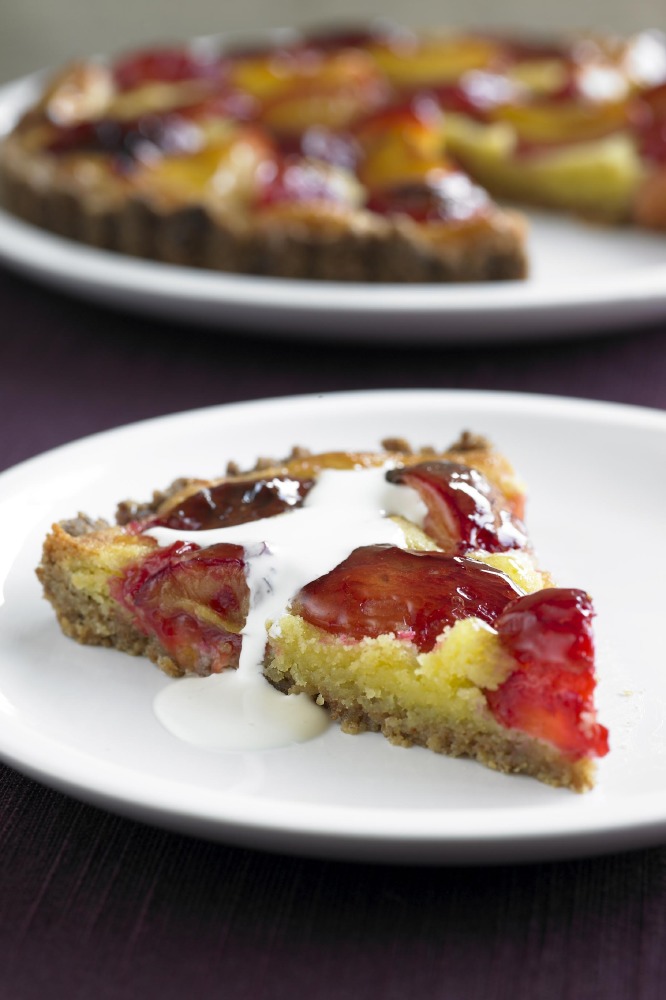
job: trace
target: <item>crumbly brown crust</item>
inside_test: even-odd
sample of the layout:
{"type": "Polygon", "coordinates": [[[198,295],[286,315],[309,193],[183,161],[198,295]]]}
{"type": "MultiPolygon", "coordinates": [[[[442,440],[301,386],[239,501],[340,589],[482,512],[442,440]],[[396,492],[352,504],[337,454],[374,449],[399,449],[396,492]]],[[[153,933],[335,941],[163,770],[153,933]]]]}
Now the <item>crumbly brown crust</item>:
{"type": "Polygon", "coordinates": [[[343,731],[353,735],[366,731],[379,732],[393,744],[406,747],[417,745],[448,756],[471,758],[491,769],[508,774],[523,774],[555,787],[565,787],[577,792],[589,790],[594,785],[595,763],[587,758],[573,760],[564,756],[553,747],[530,738],[516,730],[487,732],[477,727],[456,723],[455,727],[440,718],[436,726],[429,726],[421,722],[418,727],[408,721],[405,714],[398,708],[389,713],[378,709],[368,710],[362,691],[353,706],[319,690],[316,686],[296,681],[289,671],[277,669],[270,657],[264,667],[264,674],[275,687],[287,694],[305,693],[328,709],[333,720],[339,722],[343,731]]]}
{"type": "Polygon", "coordinates": [[[64,237],[88,245],[161,262],[230,273],[324,281],[426,283],[493,281],[525,278],[527,271],[525,219],[516,212],[496,209],[473,223],[455,227],[432,240],[425,229],[408,219],[379,218],[361,210],[328,213],[313,208],[298,217],[283,215],[259,217],[214,214],[203,204],[169,207],[131,193],[87,194],[75,176],[62,172],[48,155],[24,147],[19,132],[0,146],[0,201],[21,219],[64,237]]]}

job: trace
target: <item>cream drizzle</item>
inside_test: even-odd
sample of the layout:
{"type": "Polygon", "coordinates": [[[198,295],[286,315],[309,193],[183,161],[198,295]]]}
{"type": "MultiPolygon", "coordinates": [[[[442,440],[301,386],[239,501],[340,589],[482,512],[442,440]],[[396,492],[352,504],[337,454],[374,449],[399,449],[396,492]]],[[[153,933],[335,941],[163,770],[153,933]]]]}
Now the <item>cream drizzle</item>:
{"type": "Polygon", "coordinates": [[[303,506],[276,516],[229,527],[198,531],[183,531],[159,527],[146,531],[163,547],[177,540],[192,541],[204,548],[221,542],[240,544],[245,548],[247,581],[250,591],[250,608],[243,636],[239,668],[204,678],[189,677],[168,685],[155,699],[154,710],[161,723],[174,735],[187,742],[210,749],[243,750],[275,748],[310,739],[322,732],[328,725],[328,715],[305,696],[284,697],[266,682],[261,671],[265,648],[267,622],[276,622],[300,587],[333,569],[357,547],[374,544],[406,545],[403,529],[389,517],[395,514],[422,526],[426,508],[414,489],[385,481],[386,466],[368,469],[322,471],[303,506]]]}

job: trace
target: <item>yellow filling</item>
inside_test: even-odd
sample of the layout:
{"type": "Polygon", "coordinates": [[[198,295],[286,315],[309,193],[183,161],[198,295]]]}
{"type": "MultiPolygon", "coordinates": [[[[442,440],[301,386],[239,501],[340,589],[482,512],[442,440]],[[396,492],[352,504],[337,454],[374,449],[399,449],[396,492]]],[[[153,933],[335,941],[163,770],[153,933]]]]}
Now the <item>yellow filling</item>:
{"type": "Polygon", "coordinates": [[[87,548],[84,544],[80,552],[74,551],[68,562],[69,580],[74,588],[84,593],[100,605],[109,601],[109,581],[120,576],[131,563],[144,558],[153,547],[152,542],[147,543],[144,536],[121,536],[112,542],[96,547],[94,559],[89,559],[87,548]]]}
{"type": "Polygon", "coordinates": [[[358,705],[372,716],[413,714],[425,728],[436,727],[438,720],[472,724],[494,731],[497,725],[487,711],[483,688],[497,688],[516,665],[503,650],[494,630],[477,618],[466,619],[445,630],[432,651],[420,654],[412,642],[387,635],[347,643],[311,625],[299,617],[286,614],[269,631],[273,658],[267,673],[273,680],[288,674],[296,688],[324,701],[352,711],[358,705]]]}
{"type": "Polygon", "coordinates": [[[480,124],[458,115],[450,115],[447,120],[447,136],[449,149],[481,183],[487,186],[497,195],[551,207],[576,211],[609,220],[621,220],[628,217],[634,193],[644,171],[631,136],[620,131],[601,139],[552,145],[525,156],[515,156],[516,133],[509,122],[497,122],[490,125],[480,124]]]}

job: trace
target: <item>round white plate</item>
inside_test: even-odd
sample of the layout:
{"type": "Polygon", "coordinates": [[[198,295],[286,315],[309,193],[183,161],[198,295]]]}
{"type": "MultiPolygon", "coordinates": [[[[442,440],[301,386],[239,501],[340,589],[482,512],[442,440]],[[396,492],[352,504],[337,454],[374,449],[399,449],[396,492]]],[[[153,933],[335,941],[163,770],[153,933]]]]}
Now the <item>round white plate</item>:
{"type": "MultiPolygon", "coordinates": [[[[339,284],[231,275],[139,260],[79,245],[35,228],[0,210],[0,261],[38,281],[85,299],[157,317],[197,322],[221,330],[248,328],[270,335],[360,340],[381,344],[404,340],[449,344],[481,339],[499,341],[600,333],[660,319],[666,315],[666,236],[627,229],[616,230],[545,214],[527,213],[531,220],[530,256],[534,264],[528,281],[455,286],[339,284]]],[[[0,136],[10,129],[20,112],[35,95],[39,77],[30,77],[0,88],[0,136]]]]}
{"type": "Polygon", "coordinates": [[[149,421],[85,439],[33,459],[0,476],[0,599],[0,757],[25,773],[83,799],[148,822],[231,843],[319,856],[399,862],[488,863],[556,858],[647,846],[666,840],[666,673],[663,668],[663,598],[666,582],[666,534],[663,500],[666,483],[666,414],[629,407],[527,395],[432,390],[306,396],[218,407],[149,421]],[[531,779],[497,774],[469,761],[449,759],[418,748],[396,748],[377,735],[345,736],[336,726],[309,743],[250,753],[206,751],[179,741],[161,726],[153,712],[154,697],[172,681],[150,663],[108,650],[82,647],[61,635],[34,575],[42,540],[52,521],[81,511],[111,517],[119,498],[145,498],[180,474],[215,475],[230,457],[246,464],[261,454],[282,455],[296,442],[316,449],[373,447],[386,435],[405,435],[415,443],[449,444],[464,427],[488,434],[513,459],[529,483],[528,523],[542,561],[563,584],[589,589],[596,600],[600,717],[610,727],[612,752],[600,762],[597,788],[586,795],[552,789],[531,779]]]}

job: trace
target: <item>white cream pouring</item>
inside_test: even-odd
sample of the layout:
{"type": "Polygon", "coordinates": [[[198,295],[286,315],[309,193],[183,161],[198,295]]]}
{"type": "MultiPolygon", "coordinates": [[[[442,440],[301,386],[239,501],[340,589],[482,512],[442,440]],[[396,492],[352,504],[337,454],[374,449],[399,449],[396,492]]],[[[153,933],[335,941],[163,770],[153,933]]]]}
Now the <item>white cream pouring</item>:
{"type": "Polygon", "coordinates": [[[328,715],[305,695],[286,697],[267,684],[261,671],[266,639],[266,621],[277,621],[300,587],[333,569],[357,547],[381,543],[405,546],[403,530],[389,517],[396,514],[422,526],[426,508],[414,489],[385,481],[387,466],[357,470],[323,470],[302,506],[274,517],[225,528],[189,532],[159,527],[146,531],[163,547],[177,540],[193,541],[204,548],[221,542],[240,544],[245,550],[250,609],[244,630],[239,668],[205,678],[187,677],[169,685],[156,696],[154,707],[158,720],[177,738],[208,749],[248,751],[280,747],[314,738],[328,726],[328,715]]]}

